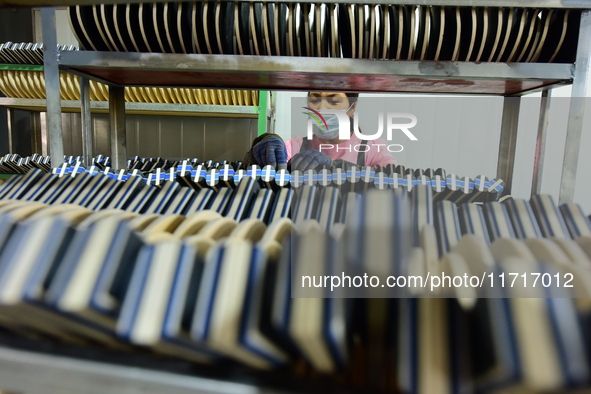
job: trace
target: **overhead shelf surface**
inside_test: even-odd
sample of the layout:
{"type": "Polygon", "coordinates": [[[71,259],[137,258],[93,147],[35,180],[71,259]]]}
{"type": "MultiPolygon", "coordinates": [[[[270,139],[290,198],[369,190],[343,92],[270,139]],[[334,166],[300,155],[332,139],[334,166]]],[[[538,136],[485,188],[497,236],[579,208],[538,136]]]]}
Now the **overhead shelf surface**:
{"type": "Polygon", "coordinates": [[[574,68],[572,64],[514,63],[487,63],[436,61],[411,61],[294,57],[222,55],[201,55],[81,51],[74,53],[62,53],[59,61],[62,69],[115,85],[158,86],[176,86],[210,88],[231,86],[238,89],[281,90],[307,91],[312,90],[339,91],[468,94],[510,95],[528,92],[554,85],[571,83],[574,68]]]}

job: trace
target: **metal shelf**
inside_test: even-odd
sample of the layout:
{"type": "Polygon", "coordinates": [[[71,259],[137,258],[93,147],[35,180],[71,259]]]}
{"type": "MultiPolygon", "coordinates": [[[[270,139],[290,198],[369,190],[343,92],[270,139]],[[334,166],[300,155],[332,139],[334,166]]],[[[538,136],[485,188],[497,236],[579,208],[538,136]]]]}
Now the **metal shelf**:
{"type": "MultiPolygon", "coordinates": [[[[576,64],[512,63],[487,63],[439,61],[408,61],[299,57],[134,53],[83,51],[64,53],[54,58],[58,65],[53,72],[57,75],[58,68],[111,85],[111,92],[120,92],[110,96],[112,125],[119,119],[119,124],[123,126],[121,119],[124,86],[180,86],[210,88],[230,87],[237,89],[296,90],[419,93],[500,95],[505,97],[503,112],[502,129],[496,176],[506,181],[506,193],[511,193],[514,168],[520,100],[517,96],[541,90],[547,98],[549,89],[562,85],[574,83],[573,96],[584,96],[590,55],[589,40],[591,25],[591,11],[582,12],[576,64]]],[[[574,190],[574,176],[577,156],[574,152],[564,159],[567,176],[562,178],[561,201],[571,201],[574,190]]],[[[568,133],[576,137],[567,141],[568,151],[574,150],[578,145],[582,124],[573,123],[568,126],[568,133]]],[[[538,188],[542,168],[543,146],[539,144],[538,158],[534,164],[534,188],[538,188]]],[[[579,119],[582,108],[571,105],[570,119],[579,119]]],[[[546,123],[539,130],[539,136],[545,135],[546,123]]],[[[119,127],[113,126],[112,131],[116,136],[119,127]]],[[[120,145],[124,148],[125,142],[121,139],[120,145]]]]}
{"type": "MultiPolygon", "coordinates": [[[[589,5],[587,0],[487,0],[486,2],[479,0],[393,0],[375,0],[359,3],[384,4],[400,4],[423,5],[468,6],[511,7],[561,8],[573,8],[588,9],[589,5]]],[[[0,0],[0,7],[35,6],[59,6],[82,5],[105,4],[140,3],[147,1],[143,0],[0,0]]],[[[317,3],[317,1],[311,0],[282,0],[288,3],[292,2],[317,3]]],[[[331,3],[351,3],[351,0],[332,0],[331,3]]],[[[264,2],[273,1],[275,0],[258,0],[264,2]]],[[[232,1],[230,0],[221,0],[224,1],[232,1]]]]}
{"type": "Polygon", "coordinates": [[[221,55],[172,54],[77,51],[62,53],[58,61],[61,69],[112,85],[159,86],[177,86],[211,88],[230,87],[242,89],[308,91],[313,90],[338,91],[462,94],[513,95],[544,89],[573,82],[574,64],[512,63],[486,63],[437,61],[411,61],[294,57],[221,55]]]}
{"type": "Polygon", "coordinates": [[[9,392],[25,392],[31,394],[56,393],[103,394],[117,394],[128,392],[151,394],[167,393],[172,394],[258,394],[276,392],[245,384],[159,371],[135,367],[97,362],[0,347],[0,388],[9,392]]]}
{"type": "MultiPolygon", "coordinates": [[[[253,106],[208,105],[186,104],[160,103],[147,103],[125,102],[126,114],[151,115],[186,116],[213,117],[228,117],[251,118],[256,119],[259,114],[259,106],[253,106]]],[[[16,109],[31,111],[45,112],[47,109],[45,99],[34,99],[8,98],[0,97],[0,106],[16,109]]],[[[81,101],[62,100],[61,103],[62,112],[81,112],[81,101]]],[[[109,113],[109,103],[101,101],[91,101],[90,105],[92,113],[109,113]]]]}

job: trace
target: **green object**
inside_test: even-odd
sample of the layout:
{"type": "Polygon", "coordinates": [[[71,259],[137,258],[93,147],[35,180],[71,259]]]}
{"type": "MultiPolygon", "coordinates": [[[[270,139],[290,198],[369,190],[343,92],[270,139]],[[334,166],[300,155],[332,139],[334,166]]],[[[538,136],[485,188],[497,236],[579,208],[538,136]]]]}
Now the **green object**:
{"type": "Polygon", "coordinates": [[[0,70],[8,70],[29,71],[44,71],[44,66],[42,65],[38,65],[18,64],[0,64],[0,70]]]}
{"type": "MultiPolygon", "coordinates": [[[[0,174],[0,179],[8,179],[17,174],[0,174]]],[[[20,173],[19,175],[21,175],[20,173]]]]}
{"type": "Polygon", "coordinates": [[[267,106],[269,91],[259,91],[259,104],[258,127],[258,136],[262,135],[262,134],[266,133],[267,129],[267,106]]]}

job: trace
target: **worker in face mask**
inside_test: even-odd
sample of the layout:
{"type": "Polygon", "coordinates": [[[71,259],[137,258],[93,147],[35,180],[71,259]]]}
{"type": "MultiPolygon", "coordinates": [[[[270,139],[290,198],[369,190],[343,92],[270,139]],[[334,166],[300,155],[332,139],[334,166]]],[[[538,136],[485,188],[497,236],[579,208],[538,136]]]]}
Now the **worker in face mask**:
{"type": "Polygon", "coordinates": [[[286,168],[289,163],[291,169],[303,171],[321,166],[340,165],[352,165],[377,167],[396,163],[396,159],[383,147],[387,143],[380,139],[369,141],[362,140],[350,130],[349,138],[341,139],[339,133],[339,124],[344,117],[349,118],[349,125],[353,125],[353,118],[357,105],[358,93],[329,93],[309,92],[308,97],[307,108],[308,114],[312,119],[312,139],[296,137],[284,142],[277,134],[264,134],[253,141],[252,149],[246,154],[245,164],[271,165],[278,169],[286,168]]]}

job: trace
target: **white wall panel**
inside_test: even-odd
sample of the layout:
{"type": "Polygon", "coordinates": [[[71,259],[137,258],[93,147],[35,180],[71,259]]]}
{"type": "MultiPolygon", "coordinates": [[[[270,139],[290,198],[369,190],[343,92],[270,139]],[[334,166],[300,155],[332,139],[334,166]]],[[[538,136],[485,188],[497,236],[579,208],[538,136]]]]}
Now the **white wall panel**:
{"type": "MultiPolygon", "coordinates": [[[[72,45],[79,46],[79,43],[71,28],[68,16],[68,12],[66,7],[58,7],[56,10],[56,27],[57,43],[63,45],[72,45]]],[[[40,9],[34,9],[34,21],[35,41],[39,42],[43,42],[41,31],[41,24],[40,9]]]]}
{"type": "MultiPolygon", "coordinates": [[[[415,142],[404,140],[404,151],[395,155],[399,163],[411,168],[443,168],[449,173],[472,177],[480,174],[494,178],[496,172],[503,102],[502,97],[459,96],[430,96],[426,99],[410,95],[378,95],[360,94],[359,110],[370,114],[387,110],[374,102],[364,104],[363,98],[376,96],[390,99],[395,98],[396,111],[414,113],[418,119],[418,125],[412,129],[419,141],[415,142]]],[[[571,87],[562,87],[552,91],[552,106],[550,111],[542,183],[542,193],[551,194],[558,202],[571,87]]],[[[529,199],[530,195],[535,145],[537,135],[540,104],[540,93],[523,97],[520,112],[513,190],[513,197],[529,199]]],[[[581,205],[585,213],[591,213],[591,154],[586,153],[591,149],[591,100],[588,99],[577,177],[575,201],[581,205]]],[[[292,97],[304,97],[306,93],[278,92],[277,97],[276,119],[277,133],[284,138],[290,138],[292,97]]],[[[360,124],[362,131],[366,128],[369,134],[377,128],[377,124],[364,123],[361,117],[360,124]]]]}
{"type": "Polygon", "coordinates": [[[57,40],[58,44],[65,45],[71,45],[80,46],[73,32],[69,21],[67,9],[60,8],[56,10],[57,40]]]}

